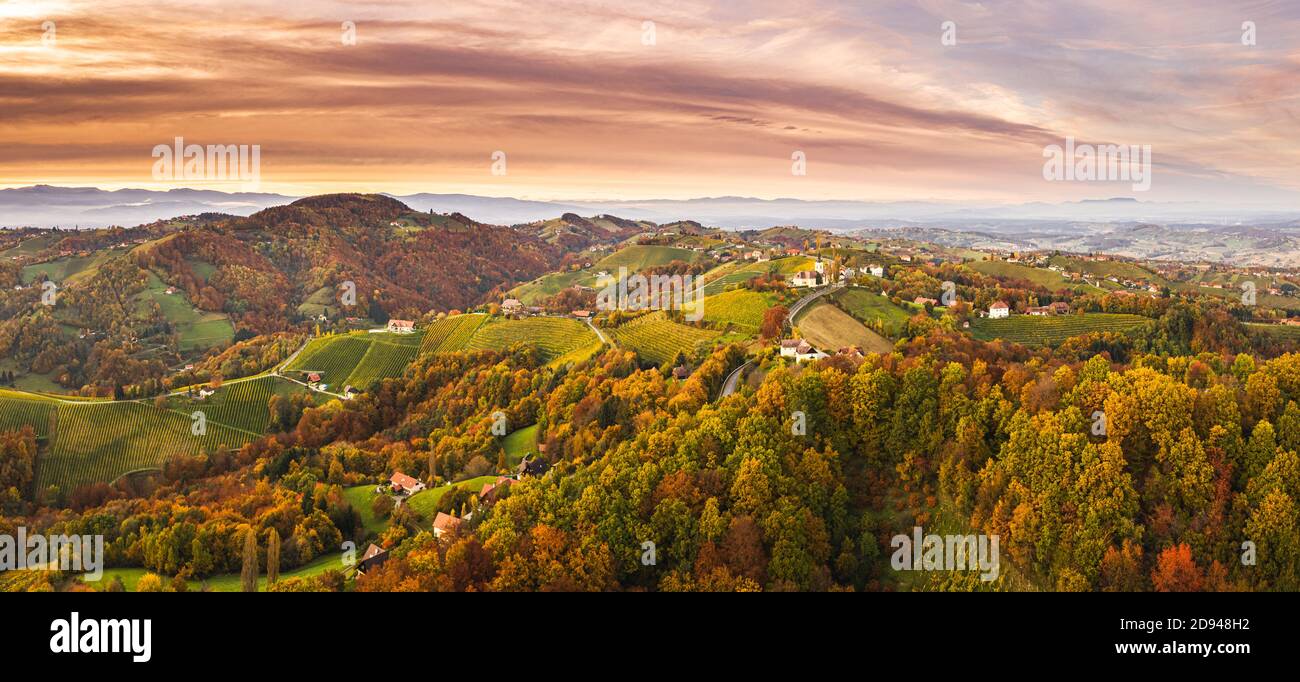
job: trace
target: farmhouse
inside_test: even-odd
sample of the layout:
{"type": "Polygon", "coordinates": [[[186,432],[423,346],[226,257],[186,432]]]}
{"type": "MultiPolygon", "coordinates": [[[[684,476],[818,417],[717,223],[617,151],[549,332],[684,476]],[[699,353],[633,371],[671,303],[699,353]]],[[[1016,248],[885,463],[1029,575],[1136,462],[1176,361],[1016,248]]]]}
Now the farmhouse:
{"type": "Polygon", "coordinates": [[[877,266],[871,266],[869,269],[870,274],[875,277],[880,278],[884,278],[884,270],[883,266],[877,266]]]}
{"type": "Polygon", "coordinates": [[[425,489],[425,485],[420,481],[399,471],[394,473],[390,479],[391,489],[396,493],[403,493],[409,496],[421,491],[425,489]]]}
{"type": "Polygon", "coordinates": [[[501,305],[501,312],[505,314],[517,314],[523,310],[523,304],[518,299],[510,298],[506,298],[501,305]]]}
{"type": "Polygon", "coordinates": [[[1009,316],[1010,309],[1007,303],[1002,301],[997,301],[990,306],[988,312],[988,317],[992,319],[1005,318],[1009,316]]]}
{"type": "Polygon", "coordinates": [[[494,482],[486,484],[480,491],[478,495],[480,502],[487,503],[494,503],[504,490],[515,483],[514,479],[504,476],[499,476],[494,482]]]}
{"type": "Polygon", "coordinates": [[[388,552],[372,543],[369,546],[357,565],[357,573],[363,575],[368,571],[381,565],[388,559],[388,552]]]}
{"type": "Polygon", "coordinates": [[[1026,314],[1032,316],[1047,316],[1053,314],[1051,308],[1048,306],[1031,306],[1026,308],[1026,314]]]}
{"type": "Polygon", "coordinates": [[[928,304],[932,306],[938,306],[940,302],[935,299],[926,297],[916,297],[913,302],[915,305],[922,306],[928,304]]]}
{"type": "Polygon", "coordinates": [[[321,374],[314,372],[312,372],[307,375],[308,384],[312,384],[319,383],[322,378],[321,374]]]}
{"type": "Polygon", "coordinates": [[[398,320],[394,319],[388,321],[387,329],[389,332],[394,333],[405,334],[414,333],[415,329],[414,322],[407,320],[398,320]]]}
{"type": "Polygon", "coordinates": [[[797,363],[829,357],[826,353],[820,351],[813,347],[805,341],[800,344],[796,351],[795,359],[797,363]]]}
{"type": "Polygon", "coordinates": [[[795,357],[800,346],[800,345],[806,343],[800,339],[789,339],[780,341],[780,355],[783,357],[795,357]]]}
{"type": "Polygon", "coordinates": [[[461,525],[462,519],[450,515],[443,512],[438,512],[435,518],[433,525],[434,533],[435,537],[440,537],[444,534],[453,531],[461,525]]]}
{"type": "Polygon", "coordinates": [[[517,470],[517,475],[521,478],[528,476],[539,476],[545,473],[549,467],[547,463],[537,458],[529,460],[526,454],[519,464],[517,470]]]}
{"type": "Polygon", "coordinates": [[[572,316],[579,319],[587,319],[593,316],[592,315],[591,311],[585,310],[572,310],[572,316]]]}

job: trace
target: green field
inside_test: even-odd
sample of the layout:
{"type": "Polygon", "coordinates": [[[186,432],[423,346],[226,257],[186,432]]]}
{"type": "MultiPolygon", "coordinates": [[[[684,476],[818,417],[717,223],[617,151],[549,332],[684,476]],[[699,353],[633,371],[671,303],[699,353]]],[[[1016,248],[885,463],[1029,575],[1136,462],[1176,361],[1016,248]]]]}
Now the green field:
{"type": "Polygon", "coordinates": [[[593,264],[591,271],[607,270],[616,276],[619,267],[626,267],[631,275],[648,268],[667,264],[676,260],[692,263],[701,257],[700,253],[692,250],[667,246],[645,245],[632,245],[623,248],[593,264]]]}
{"type": "Polygon", "coordinates": [[[979,318],[972,323],[972,335],[979,340],[988,341],[999,339],[1027,345],[1056,345],[1070,337],[1093,332],[1130,332],[1149,320],[1139,315],[1103,313],[1091,313],[1083,315],[1036,316],[1018,315],[1000,319],[979,318]]]}
{"type": "Polygon", "coordinates": [[[201,349],[227,344],[233,340],[234,328],[227,315],[221,313],[200,311],[193,307],[183,291],[176,290],[171,294],[165,293],[168,287],[155,274],[150,273],[147,288],[135,297],[137,315],[143,316],[148,309],[149,302],[156,302],[163,315],[172,325],[179,337],[179,346],[182,351],[201,349]]]}
{"type": "Polygon", "coordinates": [[[1295,326],[1271,324],[1247,323],[1246,326],[1248,330],[1283,340],[1300,340],[1300,326],[1295,326]]]}
{"type": "MultiPolygon", "coordinates": [[[[345,567],[343,563],[341,554],[332,553],[323,555],[302,566],[281,572],[280,579],[315,576],[333,568],[343,573],[345,567]]],[[[242,590],[242,579],[240,573],[214,575],[203,580],[191,579],[187,581],[188,589],[192,591],[201,591],[204,587],[213,592],[237,592],[242,590]]],[[[104,570],[101,581],[85,583],[99,590],[115,577],[121,578],[125,589],[130,592],[135,591],[139,581],[148,571],[143,568],[113,568],[104,570]]],[[[267,582],[264,566],[259,566],[259,591],[267,591],[267,582]]],[[[161,575],[164,587],[170,584],[170,577],[161,575]]]]}
{"type": "Polygon", "coordinates": [[[570,318],[552,317],[540,317],[515,320],[493,317],[481,325],[465,345],[465,350],[504,350],[517,343],[536,344],[546,362],[567,361],[567,357],[599,346],[599,339],[585,323],[570,318]]]}
{"type": "Polygon", "coordinates": [[[693,262],[701,258],[702,254],[693,250],[666,246],[640,245],[629,245],[601,259],[588,268],[548,274],[512,289],[510,295],[529,305],[535,305],[569,287],[576,285],[595,287],[598,283],[597,272],[606,271],[616,278],[620,267],[627,267],[630,275],[648,268],[667,264],[675,260],[693,262]]]}
{"type": "Polygon", "coordinates": [[[871,329],[883,331],[884,335],[895,339],[901,335],[908,320],[921,309],[905,304],[906,308],[894,305],[888,297],[862,289],[846,288],[832,295],[835,302],[871,329]]]}
{"type": "Polygon", "coordinates": [[[433,352],[438,353],[452,352],[462,350],[477,330],[487,319],[487,315],[477,314],[451,316],[431,324],[426,331],[419,347],[419,353],[433,352]]]}
{"type": "Polygon", "coordinates": [[[525,455],[537,451],[538,434],[539,426],[535,424],[514,431],[502,439],[502,446],[506,455],[507,463],[512,467],[516,466],[525,455]]]}
{"type": "Polygon", "coordinates": [[[661,311],[656,311],[629,321],[616,328],[605,330],[605,333],[613,337],[619,345],[633,349],[646,361],[659,365],[672,361],[679,351],[690,355],[698,344],[710,344],[721,335],[715,330],[697,328],[673,322],[661,311]]]}
{"type": "Polygon", "coordinates": [[[48,262],[22,267],[21,277],[24,284],[29,284],[43,275],[63,288],[67,284],[88,278],[96,273],[100,265],[126,252],[121,249],[105,249],[86,256],[72,256],[60,258],[48,262]]]}
{"type": "Polygon", "coordinates": [[[346,488],[343,492],[345,498],[358,513],[361,519],[367,536],[378,536],[388,525],[388,519],[376,517],[372,507],[374,496],[375,484],[365,484],[346,488]]]}
{"type": "Polygon", "coordinates": [[[423,515],[427,521],[431,523],[436,513],[436,508],[438,503],[444,495],[454,487],[467,489],[476,494],[486,485],[496,480],[496,474],[468,479],[460,482],[422,491],[410,497],[406,503],[410,509],[423,515]]]}
{"type": "Polygon", "coordinates": [[[1055,271],[1002,261],[977,261],[968,263],[968,267],[983,274],[994,277],[1024,280],[1052,291],[1071,286],[1070,281],[1055,271]]]}

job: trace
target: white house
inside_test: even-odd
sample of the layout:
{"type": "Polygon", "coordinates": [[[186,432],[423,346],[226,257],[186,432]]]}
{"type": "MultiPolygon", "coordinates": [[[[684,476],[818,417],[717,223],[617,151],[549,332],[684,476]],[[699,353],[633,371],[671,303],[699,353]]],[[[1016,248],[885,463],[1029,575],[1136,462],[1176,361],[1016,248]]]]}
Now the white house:
{"type": "Polygon", "coordinates": [[[825,353],[820,351],[813,347],[805,341],[802,341],[796,350],[795,358],[796,362],[801,363],[807,361],[820,359],[830,357],[825,353]]]}
{"type": "Polygon", "coordinates": [[[404,334],[415,333],[414,321],[392,319],[388,321],[387,330],[392,333],[404,334]]]}
{"type": "Polygon", "coordinates": [[[992,319],[1008,317],[1010,310],[1008,304],[1002,301],[997,301],[990,306],[988,316],[992,319]]]}
{"type": "Polygon", "coordinates": [[[827,272],[828,264],[827,262],[822,260],[819,258],[815,263],[815,270],[817,273],[824,274],[827,272]]]}
{"type": "Polygon", "coordinates": [[[800,271],[792,278],[792,286],[797,287],[809,287],[818,286],[822,283],[820,273],[813,271],[800,271]]]}
{"type": "Polygon", "coordinates": [[[501,312],[505,314],[517,314],[523,310],[523,303],[517,299],[511,298],[506,298],[501,305],[501,312]]]}
{"type": "Polygon", "coordinates": [[[788,339],[780,342],[780,355],[783,357],[796,357],[800,345],[805,343],[800,339],[788,339]]]}
{"type": "Polygon", "coordinates": [[[884,274],[884,270],[883,266],[876,265],[878,266],[871,266],[869,269],[870,274],[875,277],[879,278],[883,278],[884,274]]]}

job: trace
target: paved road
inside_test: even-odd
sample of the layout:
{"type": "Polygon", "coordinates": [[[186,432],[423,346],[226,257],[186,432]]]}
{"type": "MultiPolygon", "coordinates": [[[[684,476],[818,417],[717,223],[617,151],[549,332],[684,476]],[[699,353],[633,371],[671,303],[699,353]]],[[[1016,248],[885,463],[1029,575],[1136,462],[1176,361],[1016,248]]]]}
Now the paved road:
{"type": "Polygon", "coordinates": [[[730,373],[724,382],[720,398],[724,398],[734,393],[738,387],[739,381],[747,369],[753,366],[753,361],[747,361],[730,373]]]}
{"type": "Polygon", "coordinates": [[[606,337],[600,329],[595,326],[590,318],[586,318],[586,323],[598,337],[600,341],[613,347],[617,345],[610,339],[606,337]]]}
{"type": "Polygon", "coordinates": [[[802,298],[790,307],[786,319],[787,324],[793,325],[793,321],[798,314],[808,305],[817,299],[829,293],[839,290],[845,286],[844,282],[840,282],[822,288],[802,298]]]}

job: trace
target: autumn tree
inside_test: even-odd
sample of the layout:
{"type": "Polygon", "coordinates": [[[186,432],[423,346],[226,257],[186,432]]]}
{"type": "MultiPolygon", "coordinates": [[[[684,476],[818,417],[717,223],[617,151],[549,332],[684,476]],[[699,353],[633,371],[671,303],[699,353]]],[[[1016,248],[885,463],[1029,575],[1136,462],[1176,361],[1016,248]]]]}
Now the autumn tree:
{"type": "Polygon", "coordinates": [[[256,592],[258,585],[258,565],[256,531],[250,527],[244,534],[244,543],[241,576],[242,592],[256,592]]]}

